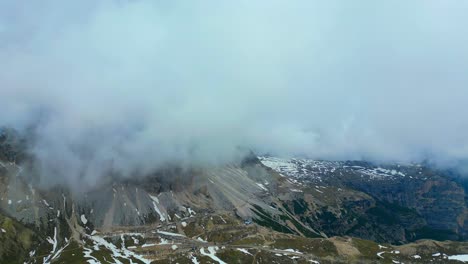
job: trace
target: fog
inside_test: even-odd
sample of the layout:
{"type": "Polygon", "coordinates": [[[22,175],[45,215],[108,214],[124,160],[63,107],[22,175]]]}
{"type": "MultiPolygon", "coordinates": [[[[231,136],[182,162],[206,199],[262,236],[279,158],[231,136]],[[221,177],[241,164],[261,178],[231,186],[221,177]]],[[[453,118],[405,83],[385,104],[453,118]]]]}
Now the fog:
{"type": "Polygon", "coordinates": [[[39,160],[41,177],[47,182],[87,182],[91,184],[111,170],[130,176],[148,173],[167,164],[186,166],[217,165],[237,161],[248,151],[284,156],[304,156],[321,159],[362,159],[384,161],[414,161],[431,160],[440,164],[450,164],[468,159],[468,2],[464,1],[299,1],[117,1],[47,1],[28,2],[0,0],[0,125],[23,131],[32,129],[35,139],[29,150],[39,160]]]}

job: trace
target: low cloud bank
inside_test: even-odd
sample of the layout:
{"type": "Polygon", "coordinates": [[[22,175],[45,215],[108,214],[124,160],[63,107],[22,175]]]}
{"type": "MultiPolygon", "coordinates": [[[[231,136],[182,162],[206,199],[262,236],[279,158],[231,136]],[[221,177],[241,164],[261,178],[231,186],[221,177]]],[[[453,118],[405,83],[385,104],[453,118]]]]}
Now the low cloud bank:
{"type": "Polygon", "coordinates": [[[126,175],[149,172],[168,163],[187,164],[219,164],[236,160],[248,150],[285,156],[298,155],[324,159],[367,159],[385,161],[418,161],[430,159],[442,165],[468,158],[468,31],[467,3],[460,1],[427,1],[382,3],[373,1],[354,2],[328,1],[319,4],[313,1],[206,1],[198,2],[176,1],[80,1],[76,3],[50,0],[26,4],[15,1],[1,1],[0,6],[0,124],[22,130],[33,128],[35,140],[30,150],[39,160],[43,180],[53,182],[85,180],[92,183],[111,169],[126,175]]]}

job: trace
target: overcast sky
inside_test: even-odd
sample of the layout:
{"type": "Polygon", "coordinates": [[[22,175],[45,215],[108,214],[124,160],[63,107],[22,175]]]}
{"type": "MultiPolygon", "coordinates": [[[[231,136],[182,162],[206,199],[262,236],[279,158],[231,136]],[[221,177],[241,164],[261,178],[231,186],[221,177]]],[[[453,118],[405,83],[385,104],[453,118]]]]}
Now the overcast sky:
{"type": "Polygon", "coordinates": [[[419,161],[429,158],[442,162],[468,159],[468,5],[468,1],[447,0],[403,1],[274,1],[151,1],[137,0],[30,1],[0,0],[0,125],[11,126],[21,130],[34,124],[37,140],[31,150],[41,161],[43,173],[51,180],[84,178],[93,181],[111,167],[129,175],[137,168],[146,173],[168,162],[187,164],[215,164],[233,161],[239,154],[239,148],[285,156],[303,155],[324,159],[366,159],[386,161],[419,161]]]}

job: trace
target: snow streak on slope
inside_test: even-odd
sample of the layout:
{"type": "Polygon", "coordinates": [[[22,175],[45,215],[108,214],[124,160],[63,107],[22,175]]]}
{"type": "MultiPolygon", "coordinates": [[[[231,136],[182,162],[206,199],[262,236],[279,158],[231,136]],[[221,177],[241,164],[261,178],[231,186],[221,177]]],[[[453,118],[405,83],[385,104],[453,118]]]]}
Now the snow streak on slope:
{"type": "Polygon", "coordinates": [[[149,195],[152,200],[155,211],[157,212],[160,218],[161,223],[162,222],[166,221],[166,217],[165,216],[161,211],[157,205],[158,203],[159,205],[159,199],[157,197],[150,195],[149,195]]]}

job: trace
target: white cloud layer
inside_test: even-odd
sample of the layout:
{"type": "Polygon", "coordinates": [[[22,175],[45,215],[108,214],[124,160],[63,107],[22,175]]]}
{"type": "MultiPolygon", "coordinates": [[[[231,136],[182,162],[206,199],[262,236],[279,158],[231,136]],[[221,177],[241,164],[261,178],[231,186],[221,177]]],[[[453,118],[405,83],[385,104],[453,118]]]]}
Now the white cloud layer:
{"type": "Polygon", "coordinates": [[[146,173],[169,161],[189,164],[229,162],[239,155],[239,148],[285,155],[302,155],[326,159],[361,159],[417,161],[428,158],[443,162],[468,159],[468,2],[464,1],[308,1],[150,1],[140,0],[74,1],[44,1],[28,2],[0,0],[0,124],[21,129],[35,124],[37,140],[32,150],[42,163],[42,175],[48,180],[95,180],[111,167],[129,176],[137,169],[146,173]]]}

